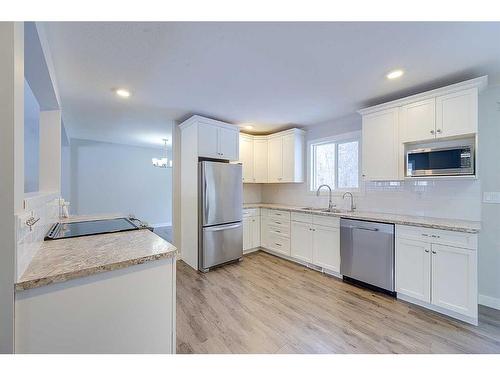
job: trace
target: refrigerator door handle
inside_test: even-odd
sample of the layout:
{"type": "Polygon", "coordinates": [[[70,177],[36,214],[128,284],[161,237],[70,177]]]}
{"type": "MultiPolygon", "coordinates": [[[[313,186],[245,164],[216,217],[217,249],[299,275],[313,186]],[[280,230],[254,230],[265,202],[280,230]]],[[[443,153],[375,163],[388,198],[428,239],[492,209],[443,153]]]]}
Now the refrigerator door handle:
{"type": "Polygon", "coordinates": [[[219,225],[211,227],[207,227],[203,228],[204,231],[209,232],[213,232],[230,229],[234,229],[242,226],[242,223],[235,223],[237,224],[219,225]]]}

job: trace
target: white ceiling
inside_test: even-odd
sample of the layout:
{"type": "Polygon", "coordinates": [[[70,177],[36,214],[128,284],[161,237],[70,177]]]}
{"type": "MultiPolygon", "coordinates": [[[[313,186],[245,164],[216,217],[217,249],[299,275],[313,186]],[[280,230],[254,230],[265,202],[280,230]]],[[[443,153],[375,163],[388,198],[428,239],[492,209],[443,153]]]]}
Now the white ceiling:
{"type": "Polygon", "coordinates": [[[360,108],[435,87],[486,74],[490,74],[490,81],[500,78],[500,23],[338,23],[87,23],[59,23],[45,23],[61,98],[64,120],[70,137],[95,139],[134,144],[161,144],[161,138],[169,134],[169,119],[183,120],[192,114],[200,114],[236,123],[252,123],[257,131],[267,132],[294,124],[305,126],[349,115],[360,108]],[[390,82],[384,75],[393,68],[403,68],[406,73],[402,78],[390,82]],[[113,95],[112,88],[123,87],[131,90],[132,96],[125,100],[113,95]]]}

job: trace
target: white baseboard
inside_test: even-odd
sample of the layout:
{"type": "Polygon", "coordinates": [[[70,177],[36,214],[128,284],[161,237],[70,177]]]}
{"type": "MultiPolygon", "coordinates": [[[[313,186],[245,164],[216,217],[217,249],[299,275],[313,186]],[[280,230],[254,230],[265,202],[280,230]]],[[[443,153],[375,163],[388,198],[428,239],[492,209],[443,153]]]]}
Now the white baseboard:
{"type": "Polygon", "coordinates": [[[492,308],[500,310],[500,298],[490,297],[492,296],[482,295],[480,294],[478,297],[478,301],[480,305],[483,305],[492,308]]]}
{"type": "Polygon", "coordinates": [[[172,226],[172,223],[170,222],[166,222],[164,223],[159,223],[151,224],[152,227],[155,228],[168,226],[172,226]]]}

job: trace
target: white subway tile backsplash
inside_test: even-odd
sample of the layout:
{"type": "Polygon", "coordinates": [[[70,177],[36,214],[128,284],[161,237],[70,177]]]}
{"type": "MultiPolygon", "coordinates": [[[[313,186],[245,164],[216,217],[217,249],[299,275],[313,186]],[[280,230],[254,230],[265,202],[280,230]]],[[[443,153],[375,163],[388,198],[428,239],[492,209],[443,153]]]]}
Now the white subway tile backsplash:
{"type": "Polygon", "coordinates": [[[52,225],[59,220],[59,193],[36,193],[25,196],[24,204],[25,210],[16,215],[16,229],[17,251],[17,277],[19,278],[25,271],[31,260],[38,250],[43,241],[46,234],[52,225]],[[32,216],[40,219],[37,223],[33,225],[31,231],[25,220],[32,216]]]}
{"type": "MultiPolygon", "coordinates": [[[[355,203],[358,210],[365,211],[445,218],[471,220],[480,220],[481,214],[480,210],[481,188],[479,180],[430,180],[373,182],[366,182],[359,193],[355,193],[355,203]]],[[[328,203],[328,196],[323,195],[319,197],[309,191],[307,184],[262,184],[262,203],[275,203],[299,206],[326,207],[328,203]]],[[[340,208],[348,208],[348,200],[343,200],[341,194],[336,193],[334,197],[334,203],[340,208]]]]}

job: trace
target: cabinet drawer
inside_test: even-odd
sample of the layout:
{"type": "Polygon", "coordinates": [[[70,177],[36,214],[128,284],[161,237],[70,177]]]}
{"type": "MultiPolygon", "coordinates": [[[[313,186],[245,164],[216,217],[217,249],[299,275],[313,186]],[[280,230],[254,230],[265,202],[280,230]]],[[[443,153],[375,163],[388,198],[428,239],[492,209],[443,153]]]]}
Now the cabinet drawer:
{"type": "Polygon", "coordinates": [[[460,232],[443,230],[428,228],[424,228],[400,225],[396,225],[396,236],[399,238],[403,238],[428,242],[470,249],[477,249],[477,234],[473,234],[460,232]]]}
{"type": "Polygon", "coordinates": [[[302,213],[296,212],[292,212],[291,215],[291,220],[294,221],[308,223],[312,223],[312,214],[302,213]]]}
{"type": "Polygon", "coordinates": [[[276,226],[271,222],[268,226],[268,232],[272,234],[279,235],[285,237],[290,237],[290,227],[288,226],[276,226]]]}
{"type": "Polygon", "coordinates": [[[312,221],[314,225],[315,224],[331,227],[334,227],[339,228],[340,226],[340,218],[336,217],[327,216],[319,215],[313,215],[312,221]]]}
{"type": "Polygon", "coordinates": [[[277,219],[270,217],[269,217],[267,222],[269,226],[271,226],[289,230],[290,228],[290,222],[282,219],[277,219]]]}
{"type": "Polygon", "coordinates": [[[282,221],[290,221],[290,212],[286,211],[276,210],[269,210],[269,212],[268,214],[270,218],[273,218],[282,221]]]}
{"type": "Polygon", "coordinates": [[[244,209],[243,210],[243,217],[247,217],[258,216],[260,215],[260,208],[246,208],[244,209]]]}
{"type": "Polygon", "coordinates": [[[268,243],[269,249],[285,254],[289,255],[290,253],[290,239],[273,233],[269,233],[269,239],[268,243]]]}

